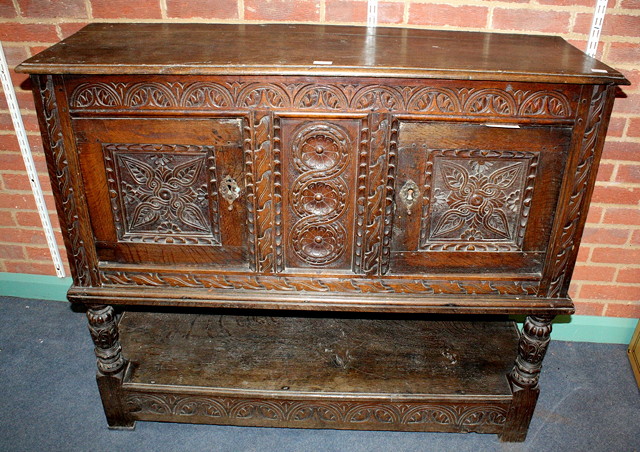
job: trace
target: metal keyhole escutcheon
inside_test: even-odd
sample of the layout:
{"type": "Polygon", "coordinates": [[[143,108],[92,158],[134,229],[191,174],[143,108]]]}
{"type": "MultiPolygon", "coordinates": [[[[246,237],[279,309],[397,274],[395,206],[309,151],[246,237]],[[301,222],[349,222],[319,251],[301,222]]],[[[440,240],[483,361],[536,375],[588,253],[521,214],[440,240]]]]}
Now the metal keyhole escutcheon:
{"type": "Polygon", "coordinates": [[[407,210],[407,215],[412,215],[412,208],[418,198],[420,193],[419,188],[415,182],[409,179],[403,186],[400,191],[399,195],[402,202],[405,206],[407,210]]]}
{"type": "Polygon", "coordinates": [[[222,183],[220,187],[220,193],[224,199],[228,202],[228,209],[229,211],[233,210],[233,203],[240,195],[241,190],[236,181],[229,175],[228,175],[223,178],[222,183]]]}

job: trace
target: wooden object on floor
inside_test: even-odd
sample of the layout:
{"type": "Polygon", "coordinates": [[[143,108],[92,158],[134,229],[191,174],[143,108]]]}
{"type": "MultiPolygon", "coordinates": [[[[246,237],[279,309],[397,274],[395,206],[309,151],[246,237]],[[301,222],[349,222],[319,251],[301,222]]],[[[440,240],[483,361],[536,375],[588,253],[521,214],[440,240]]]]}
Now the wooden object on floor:
{"type": "Polygon", "coordinates": [[[631,340],[627,351],[632,368],[637,382],[640,388],[640,321],[636,327],[635,331],[631,340]]]}
{"type": "Polygon", "coordinates": [[[53,190],[74,279],[68,299],[86,304],[98,362],[98,383],[110,428],[130,428],[137,419],[270,426],[494,432],[507,441],[524,441],[539,392],[538,381],[554,315],[574,312],[568,291],[617,85],[628,83],[622,75],[555,37],[399,29],[293,25],[93,24],[23,63],[17,70],[31,73],[53,190]],[[488,319],[486,315],[526,314],[527,319],[520,337],[506,318],[488,319]]]}

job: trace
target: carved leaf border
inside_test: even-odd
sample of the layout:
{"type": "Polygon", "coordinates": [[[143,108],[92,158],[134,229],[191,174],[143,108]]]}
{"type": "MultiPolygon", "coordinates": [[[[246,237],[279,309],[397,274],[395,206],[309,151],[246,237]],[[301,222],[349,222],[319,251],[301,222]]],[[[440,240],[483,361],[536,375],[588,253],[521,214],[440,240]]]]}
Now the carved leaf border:
{"type": "Polygon", "coordinates": [[[163,287],[206,288],[225,290],[249,290],[291,292],[382,293],[456,294],[461,295],[490,294],[499,295],[536,295],[539,285],[538,281],[460,280],[437,280],[381,278],[377,279],[363,278],[301,277],[240,274],[228,275],[193,273],[188,274],[149,272],[136,272],[117,270],[101,270],[100,275],[104,286],[140,286],[163,287]]]}
{"type": "Polygon", "coordinates": [[[122,82],[102,81],[81,83],[73,89],[70,104],[73,110],[109,109],[120,110],[161,109],[188,109],[201,110],[227,108],[238,108],[299,109],[303,110],[320,109],[332,111],[388,111],[433,114],[561,119],[572,119],[574,115],[574,103],[561,88],[535,91],[494,88],[481,88],[463,86],[455,88],[403,85],[390,86],[373,84],[342,84],[276,83],[232,80],[225,82],[198,81],[194,82],[163,81],[155,82],[122,82]]]}
{"type": "Polygon", "coordinates": [[[508,404],[489,403],[481,404],[445,404],[430,402],[401,402],[395,403],[385,402],[375,403],[343,401],[264,400],[215,396],[127,392],[124,403],[127,411],[135,415],[202,417],[214,420],[240,421],[253,420],[260,422],[287,422],[293,425],[303,425],[317,422],[337,425],[364,424],[411,426],[448,426],[461,431],[472,431],[484,427],[502,427],[506,421],[508,404]]]}
{"type": "Polygon", "coordinates": [[[566,284],[567,272],[577,252],[576,237],[581,218],[581,213],[583,209],[583,203],[587,195],[594,160],[598,151],[597,146],[602,127],[602,122],[605,117],[605,107],[606,103],[604,99],[609,93],[606,87],[596,85],[593,92],[578,160],[568,203],[562,219],[562,233],[560,237],[558,250],[554,260],[553,273],[548,292],[548,296],[557,297],[567,290],[566,284]]]}
{"type": "Polygon", "coordinates": [[[47,76],[43,86],[42,78],[37,79],[40,93],[40,100],[48,138],[44,142],[49,148],[47,163],[52,183],[56,185],[59,196],[62,213],[61,218],[61,226],[66,229],[67,245],[72,257],[72,268],[75,283],[81,286],[90,286],[98,276],[96,266],[90,256],[82,235],[78,201],[72,182],[72,173],[62,135],[62,128],[60,122],[59,109],[56,98],[54,81],[52,76],[47,76]]]}

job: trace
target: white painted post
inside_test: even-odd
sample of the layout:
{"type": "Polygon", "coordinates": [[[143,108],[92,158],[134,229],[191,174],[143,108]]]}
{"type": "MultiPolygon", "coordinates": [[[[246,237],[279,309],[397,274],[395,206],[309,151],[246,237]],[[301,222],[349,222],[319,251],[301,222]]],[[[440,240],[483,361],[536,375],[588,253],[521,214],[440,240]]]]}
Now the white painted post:
{"type": "Polygon", "coordinates": [[[65,272],[45,203],[43,193],[39,181],[33,158],[15,94],[2,44],[0,41],[0,77],[18,141],[27,172],[33,194],[56,272],[57,276],[61,278],[65,277],[65,272]]]}
{"type": "Polygon", "coordinates": [[[376,0],[368,0],[367,26],[370,27],[376,27],[377,25],[378,7],[378,1],[376,0]]]}
{"type": "Polygon", "coordinates": [[[605,17],[607,6],[608,0],[597,0],[596,8],[595,9],[592,23],[588,42],[586,50],[586,54],[592,57],[595,57],[597,50],[601,32],[603,23],[605,17]]]}

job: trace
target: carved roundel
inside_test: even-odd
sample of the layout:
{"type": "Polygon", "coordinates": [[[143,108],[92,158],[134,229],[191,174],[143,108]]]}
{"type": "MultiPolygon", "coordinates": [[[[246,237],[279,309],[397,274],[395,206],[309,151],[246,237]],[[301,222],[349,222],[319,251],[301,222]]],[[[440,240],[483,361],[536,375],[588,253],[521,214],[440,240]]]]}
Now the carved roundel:
{"type": "Polygon", "coordinates": [[[347,195],[347,190],[342,180],[338,178],[333,181],[314,181],[308,182],[298,189],[294,190],[294,200],[293,207],[300,216],[315,215],[333,218],[339,216],[345,208],[345,199],[347,195]]]}
{"type": "Polygon", "coordinates": [[[294,164],[299,174],[292,183],[291,200],[291,207],[298,219],[293,227],[288,241],[296,257],[306,264],[314,266],[332,263],[344,254],[346,231],[339,218],[346,212],[346,205],[349,198],[349,189],[344,177],[349,162],[350,150],[350,139],[346,130],[334,122],[315,121],[303,124],[294,132],[291,146],[294,164]]]}
{"type": "Polygon", "coordinates": [[[293,142],[294,160],[296,165],[301,172],[308,171],[327,171],[336,167],[348,156],[349,140],[347,133],[334,124],[330,125],[322,123],[313,123],[304,127],[295,134],[295,138],[293,142]]]}
{"type": "Polygon", "coordinates": [[[296,228],[292,238],[293,248],[296,254],[303,260],[314,265],[322,265],[330,263],[339,258],[344,253],[344,246],[345,232],[342,226],[336,222],[331,224],[310,224],[304,225],[300,228],[296,228]]]}

